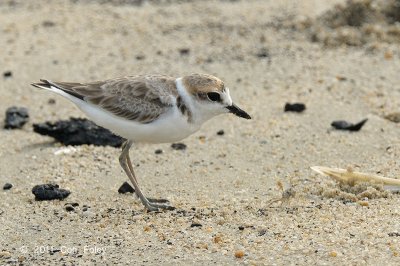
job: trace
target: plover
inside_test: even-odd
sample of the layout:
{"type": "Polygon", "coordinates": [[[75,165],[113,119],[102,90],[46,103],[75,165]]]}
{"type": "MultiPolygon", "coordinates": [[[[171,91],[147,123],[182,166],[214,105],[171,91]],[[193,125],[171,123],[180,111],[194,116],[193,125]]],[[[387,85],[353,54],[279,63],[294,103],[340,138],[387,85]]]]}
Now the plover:
{"type": "Polygon", "coordinates": [[[73,102],[95,123],[110,130],[116,134],[126,139],[119,160],[120,164],[135,188],[135,192],[146,208],[150,211],[173,208],[166,201],[150,199],[145,197],[139,187],[129,155],[130,147],[136,142],[159,143],[174,142],[185,138],[199,130],[203,123],[215,116],[226,113],[232,113],[239,117],[251,119],[250,115],[245,112],[232,102],[228,87],[217,77],[205,74],[193,74],[177,78],[161,75],[126,76],[102,81],[84,83],[66,82],[55,82],[48,80],[43,80],[39,83],[32,83],[33,86],[51,91],[61,95],[73,102]]]}

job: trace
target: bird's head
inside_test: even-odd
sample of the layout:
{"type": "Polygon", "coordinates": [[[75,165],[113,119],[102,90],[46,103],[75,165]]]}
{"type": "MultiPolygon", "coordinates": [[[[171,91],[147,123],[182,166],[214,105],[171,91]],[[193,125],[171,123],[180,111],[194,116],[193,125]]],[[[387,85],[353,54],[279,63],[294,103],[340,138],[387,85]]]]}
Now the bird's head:
{"type": "Polygon", "coordinates": [[[191,97],[194,104],[204,112],[208,113],[213,116],[225,113],[230,113],[234,114],[239,117],[247,119],[251,119],[250,115],[233,103],[230,94],[229,90],[220,79],[211,75],[203,74],[191,74],[182,78],[182,83],[188,93],[191,97]]]}

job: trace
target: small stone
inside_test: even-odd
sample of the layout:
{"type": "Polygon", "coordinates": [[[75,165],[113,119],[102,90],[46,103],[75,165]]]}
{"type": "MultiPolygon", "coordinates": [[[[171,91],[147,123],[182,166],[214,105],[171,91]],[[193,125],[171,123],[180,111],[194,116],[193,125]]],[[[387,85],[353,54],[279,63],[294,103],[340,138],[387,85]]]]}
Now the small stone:
{"type": "Polygon", "coordinates": [[[217,133],[217,135],[221,136],[225,134],[224,130],[219,130],[217,133]]]}
{"type": "Polygon", "coordinates": [[[155,152],[155,154],[162,154],[163,152],[163,150],[161,149],[156,149],[155,152]]]}
{"type": "Polygon", "coordinates": [[[268,58],[270,55],[267,49],[265,48],[260,49],[257,53],[256,56],[260,58],[268,58]]]}
{"type": "Polygon", "coordinates": [[[198,223],[193,223],[192,222],[191,227],[202,227],[202,224],[198,223]]]}
{"type": "Polygon", "coordinates": [[[332,250],[329,254],[330,257],[337,257],[337,252],[333,251],[332,250]]]}
{"type": "Polygon", "coordinates": [[[185,56],[183,55],[188,55],[190,53],[190,49],[188,48],[183,48],[179,49],[179,51],[180,55],[185,56]]]}
{"type": "Polygon", "coordinates": [[[56,100],[53,98],[51,98],[47,101],[49,102],[47,103],[52,105],[56,103],[56,100]]]}
{"type": "Polygon", "coordinates": [[[137,55],[135,58],[138,60],[144,60],[145,58],[145,56],[141,54],[137,55]]]}
{"type": "Polygon", "coordinates": [[[6,129],[18,129],[22,128],[24,124],[28,123],[29,117],[28,111],[26,108],[22,107],[16,107],[15,106],[8,108],[6,111],[6,115],[4,127],[6,129]]]}
{"type": "Polygon", "coordinates": [[[70,203],[70,206],[71,204],[74,208],[75,207],[79,206],[79,203],[75,203],[77,202],[73,203],[70,203]]]}
{"type": "Polygon", "coordinates": [[[66,211],[70,212],[75,210],[75,209],[71,204],[70,206],[69,204],[65,206],[66,211]]]}
{"type": "Polygon", "coordinates": [[[369,202],[367,201],[358,201],[358,204],[361,206],[365,207],[369,206],[369,202]]]}
{"type": "Polygon", "coordinates": [[[12,188],[12,184],[10,183],[5,183],[3,187],[3,190],[8,190],[12,188]]]}
{"type": "Polygon", "coordinates": [[[359,131],[364,125],[368,120],[369,119],[365,119],[355,124],[351,123],[348,122],[343,120],[335,121],[334,120],[330,125],[336,129],[341,130],[355,131],[359,131]]]}
{"type": "Polygon", "coordinates": [[[386,119],[390,121],[395,123],[399,123],[400,121],[400,112],[393,112],[395,113],[391,113],[383,117],[386,119]]]}
{"type": "Polygon", "coordinates": [[[243,231],[245,227],[244,226],[240,226],[237,228],[241,231],[243,231]]]}
{"type": "Polygon", "coordinates": [[[118,193],[123,194],[130,193],[134,193],[135,191],[133,187],[127,182],[124,182],[118,190],[118,193]]]}
{"type": "Polygon", "coordinates": [[[1,251],[0,254],[0,258],[10,258],[11,257],[11,253],[6,251],[1,251]]]}
{"type": "Polygon", "coordinates": [[[53,27],[57,24],[55,22],[47,20],[46,20],[42,22],[42,26],[45,27],[53,27]]]}
{"type": "Polygon", "coordinates": [[[171,145],[171,149],[172,148],[175,150],[185,150],[187,148],[186,144],[182,143],[174,143],[171,145]]]}
{"type": "Polygon", "coordinates": [[[244,251],[240,250],[236,250],[238,251],[235,251],[234,256],[237,258],[243,258],[245,254],[244,251]]]}
{"type": "Polygon", "coordinates": [[[6,78],[12,77],[12,72],[10,71],[6,71],[3,73],[3,77],[6,78]]]}
{"type": "Polygon", "coordinates": [[[222,239],[221,236],[217,235],[213,238],[213,242],[217,244],[220,243],[222,243],[222,239]]]}
{"type": "Polygon", "coordinates": [[[59,188],[59,185],[55,184],[43,184],[41,185],[37,185],[33,187],[32,192],[35,196],[35,200],[48,200],[61,199],[59,200],[66,198],[71,192],[67,190],[59,188]]]}
{"type": "Polygon", "coordinates": [[[299,113],[304,111],[306,108],[305,104],[301,103],[286,103],[284,108],[284,112],[299,112],[299,113]]]}

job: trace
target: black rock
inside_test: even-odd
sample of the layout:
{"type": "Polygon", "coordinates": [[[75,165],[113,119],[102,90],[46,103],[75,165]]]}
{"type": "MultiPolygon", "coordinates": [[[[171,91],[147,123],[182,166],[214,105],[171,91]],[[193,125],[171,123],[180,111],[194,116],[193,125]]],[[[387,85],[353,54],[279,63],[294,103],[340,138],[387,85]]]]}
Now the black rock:
{"type": "Polygon", "coordinates": [[[219,130],[217,133],[217,135],[221,136],[224,135],[224,130],[219,130]]]}
{"type": "Polygon", "coordinates": [[[19,108],[14,106],[9,108],[6,111],[6,115],[4,128],[7,129],[17,129],[22,128],[24,124],[28,122],[29,118],[28,110],[26,108],[22,107],[19,108]]]}
{"type": "Polygon", "coordinates": [[[3,77],[6,78],[12,77],[12,72],[10,71],[6,71],[3,73],[3,77]]]}
{"type": "Polygon", "coordinates": [[[95,124],[89,120],[85,119],[77,118],[70,118],[70,120],[60,120],[54,123],[48,122],[33,125],[34,132],[44,135],[50,136],[54,138],[65,145],[77,145],[90,144],[98,146],[105,146],[120,147],[125,140],[119,136],[115,135],[110,131],[95,124]]]}
{"type": "Polygon", "coordinates": [[[191,227],[202,227],[202,224],[198,223],[193,223],[192,222],[191,227]]]}
{"type": "Polygon", "coordinates": [[[290,104],[292,103],[286,103],[284,109],[285,112],[303,112],[306,108],[305,104],[301,103],[296,103],[290,104]]]}
{"type": "Polygon", "coordinates": [[[186,144],[182,143],[174,143],[171,145],[171,149],[172,148],[175,150],[185,150],[187,148],[186,144]]]}
{"type": "Polygon", "coordinates": [[[59,188],[59,185],[55,184],[43,184],[41,185],[37,185],[33,187],[32,192],[35,196],[36,201],[37,200],[48,200],[61,199],[59,200],[66,198],[71,192],[67,190],[59,188]]]}
{"type": "Polygon", "coordinates": [[[257,53],[256,56],[260,58],[268,58],[270,56],[269,51],[265,48],[260,49],[257,53]]]}
{"type": "Polygon", "coordinates": [[[157,149],[156,151],[155,149],[155,154],[162,154],[163,152],[163,150],[161,149],[157,149]]]}
{"type": "Polygon", "coordinates": [[[133,187],[127,182],[124,182],[118,190],[118,193],[122,194],[129,193],[134,193],[135,191],[133,187]]]}
{"type": "Polygon", "coordinates": [[[71,205],[66,205],[65,207],[66,211],[70,212],[75,210],[75,208],[71,205]]]}
{"type": "Polygon", "coordinates": [[[365,119],[355,124],[351,123],[348,122],[343,120],[335,121],[334,120],[330,125],[336,129],[341,130],[355,131],[359,131],[367,121],[369,119],[365,119]]]}
{"type": "Polygon", "coordinates": [[[179,49],[180,56],[181,55],[188,55],[190,53],[190,49],[188,48],[183,48],[179,49]]]}
{"type": "Polygon", "coordinates": [[[3,190],[8,190],[12,188],[12,184],[10,183],[5,183],[3,187],[3,190]]]}

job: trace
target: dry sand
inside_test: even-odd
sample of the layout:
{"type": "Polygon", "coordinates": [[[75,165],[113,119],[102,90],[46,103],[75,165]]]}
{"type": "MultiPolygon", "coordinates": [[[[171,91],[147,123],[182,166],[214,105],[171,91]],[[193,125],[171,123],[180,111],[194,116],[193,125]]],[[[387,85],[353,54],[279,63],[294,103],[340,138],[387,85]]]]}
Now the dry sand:
{"type": "MultiPolygon", "coordinates": [[[[53,265],[135,264],[140,265],[225,265],[240,264],[263,265],[359,265],[400,265],[400,197],[368,186],[348,188],[312,172],[309,166],[352,167],[357,170],[395,177],[400,175],[400,128],[383,117],[398,110],[400,102],[400,47],[396,39],[363,38],[356,42],[340,41],[336,29],[321,23],[322,15],[340,1],[309,0],[303,1],[56,1],[13,1],[0,1],[0,71],[12,71],[12,77],[0,78],[0,114],[8,107],[13,105],[29,107],[31,121],[20,130],[0,130],[0,184],[13,183],[13,189],[0,192],[0,264],[53,265]],[[42,78],[67,81],[88,81],[141,73],[162,73],[178,76],[193,72],[211,73],[221,78],[227,83],[236,102],[254,117],[249,121],[226,115],[210,120],[199,132],[183,141],[189,147],[184,151],[172,150],[169,145],[138,145],[130,152],[142,187],[148,196],[168,198],[178,209],[170,212],[148,213],[134,196],[117,194],[118,187],[127,179],[118,163],[119,149],[108,147],[81,146],[73,153],[54,155],[62,146],[32,131],[32,123],[84,116],[73,104],[53,94],[30,87],[30,83],[42,78]],[[66,200],[37,202],[31,192],[33,185],[54,182],[73,192],[66,200]],[[332,130],[329,125],[333,120],[344,119],[355,122],[365,118],[370,119],[361,131],[353,133],[332,130]],[[304,102],[308,108],[303,114],[283,113],[285,102],[304,102]],[[79,203],[71,213],[65,210],[65,203],[79,203]],[[287,190],[281,202],[269,203],[282,196],[282,190],[287,190]],[[226,132],[222,137],[215,133],[222,129],[226,132]],[[190,49],[188,54],[181,54],[180,49],[190,49]],[[163,149],[163,154],[155,154],[155,149],[163,149]],[[49,99],[55,99],[55,104],[49,104],[49,99]]],[[[385,24],[375,26],[387,35],[387,27],[399,27],[385,24]]],[[[365,32],[349,28],[356,36],[365,32]]]]}

